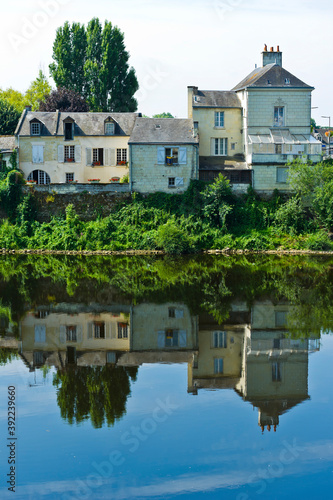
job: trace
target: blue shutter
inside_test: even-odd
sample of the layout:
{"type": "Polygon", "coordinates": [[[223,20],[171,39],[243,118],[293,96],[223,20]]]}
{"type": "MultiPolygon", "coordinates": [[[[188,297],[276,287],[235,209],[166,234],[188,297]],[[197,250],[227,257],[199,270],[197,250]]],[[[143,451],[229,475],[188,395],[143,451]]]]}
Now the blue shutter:
{"type": "Polygon", "coordinates": [[[157,154],[157,163],[160,164],[164,164],[165,162],[165,148],[163,147],[158,147],[157,154]]]}
{"type": "Polygon", "coordinates": [[[178,163],[181,164],[186,164],[187,162],[187,148],[185,147],[180,147],[179,150],[179,159],[178,163]]]}

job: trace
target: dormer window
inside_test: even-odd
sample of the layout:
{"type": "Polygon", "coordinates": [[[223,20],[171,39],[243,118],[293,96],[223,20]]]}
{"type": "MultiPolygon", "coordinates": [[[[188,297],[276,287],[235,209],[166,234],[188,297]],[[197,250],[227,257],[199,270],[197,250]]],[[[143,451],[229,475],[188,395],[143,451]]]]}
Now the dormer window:
{"type": "Polygon", "coordinates": [[[115,135],[115,124],[113,120],[109,118],[108,121],[105,121],[105,135],[110,136],[115,135]]]}
{"type": "Polygon", "coordinates": [[[74,136],[74,122],[71,118],[67,118],[63,123],[64,131],[64,139],[67,140],[73,140],[74,136]]]}
{"type": "Polygon", "coordinates": [[[285,83],[286,85],[290,85],[290,79],[289,78],[285,78],[285,83]]]}
{"type": "Polygon", "coordinates": [[[39,136],[41,132],[41,126],[40,122],[36,121],[30,123],[30,131],[32,136],[39,136]]]}

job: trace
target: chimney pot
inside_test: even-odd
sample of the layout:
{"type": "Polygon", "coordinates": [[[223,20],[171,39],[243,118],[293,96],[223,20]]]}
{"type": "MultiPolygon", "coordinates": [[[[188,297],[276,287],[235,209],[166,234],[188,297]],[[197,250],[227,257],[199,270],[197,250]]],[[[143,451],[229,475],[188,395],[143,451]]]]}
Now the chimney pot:
{"type": "Polygon", "coordinates": [[[271,47],[270,50],[272,52],[274,52],[274,47],[271,47]]]}
{"type": "Polygon", "coordinates": [[[264,51],[267,52],[267,44],[265,44],[264,47],[264,51]]]}
{"type": "Polygon", "coordinates": [[[277,47],[277,52],[280,52],[279,45],[277,47]]]}

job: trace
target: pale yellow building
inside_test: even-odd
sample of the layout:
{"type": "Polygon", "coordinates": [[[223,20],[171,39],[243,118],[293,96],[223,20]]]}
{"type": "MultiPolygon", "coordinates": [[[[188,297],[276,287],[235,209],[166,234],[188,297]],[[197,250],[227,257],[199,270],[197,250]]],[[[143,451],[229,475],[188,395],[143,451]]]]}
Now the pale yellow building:
{"type": "Polygon", "coordinates": [[[75,182],[84,183],[97,179],[103,183],[119,180],[129,172],[128,164],[129,160],[128,142],[136,119],[141,114],[135,113],[91,113],[53,112],[32,112],[27,107],[23,112],[15,133],[17,145],[19,149],[19,166],[27,180],[34,180],[37,184],[64,183],[75,182]]]}

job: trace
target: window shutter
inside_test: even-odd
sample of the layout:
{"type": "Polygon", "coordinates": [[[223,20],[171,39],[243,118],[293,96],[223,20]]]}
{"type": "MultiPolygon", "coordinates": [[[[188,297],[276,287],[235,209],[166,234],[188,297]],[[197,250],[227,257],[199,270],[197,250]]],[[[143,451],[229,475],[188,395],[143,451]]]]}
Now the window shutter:
{"type": "Polygon", "coordinates": [[[81,146],[79,145],[75,145],[75,162],[79,162],[80,164],[81,160],[81,146]]]}
{"type": "Polygon", "coordinates": [[[63,163],[64,161],[64,146],[62,145],[58,145],[58,163],[63,163]]]}
{"type": "Polygon", "coordinates": [[[175,309],[175,318],[178,318],[179,319],[184,317],[184,311],[181,309],[175,309]]]}
{"type": "Polygon", "coordinates": [[[35,343],[45,343],[46,341],[46,326],[44,325],[36,325],[35,328],[35,343]]]}
{"type": "Polygon", "coordinates": [[[158,334],[157,343],[158,348],[164,348],[165,346],[165,332],[164,330],[162,331],[158,331],[157,334],[158,334]]]}
{"type": "Polygon", "coordinates": [[[38,150],[38,146],[34,145],[32,147],[32,162],[35,163],[39,163],[39,157],[38,150]]]}
{"type": "Polygon", "coordinates": [[[88,339],[92,339],[93,335],[92,336],[93,332],[93,325],[92,323],[88,323],[88,339]]]}
{"type": "Polygon", "coordinates": [[[108,158],[109,162],[108,165],[111,166],[115,166],[116,164],[116,152],[114,148],[109,148],[108,153],[108,158]]]}
{"type": "Polygon", "coordinates": [[[111,325],[110,323],[106,323],[105,326],[105,337],[109,339],[111,338],[111,325]]]}
{"type": "Polygon", "coordinates": [[[82,342],[83,338],[82,327],[81,325],[77,325],[76,327],[77,333],[77,342],[80,343],[82,342]]]}
{"type": "Polygon", "coordinates": [[[179,330],[178,335],[178,346],[181,347],[185,348],[187,344],[187,341],[186,330],[179,330]]]}
{"type": "Polygon", "coordinates": [[[215,150],[215,138],[211,138],[211,155],[216,155],[215,150]]]}
{"type": "Polygon", "coordinates": [[[104,166],[109,166],[109,148],[104,148],[103,151],[104,166]]]}
{"type": "Polygon", "coordinates": [[[86,163],[87,167],[88,165],[91,166],[92,164],[92,148],[86,148],[86,163]]]}
{"type": "Polygon", "coordinates": [[[66,344],[66,326],[64,325],[60,325],[60,333],[59,335],[60,343],[64,344],[65,342],[66,344]]]}
{"type": "Polygon", "coordinates": [[[224,140],[224,150],[223,154],[227,156],[228,152],[228,140],[226,137],[224,140]]]}
{"type": "Polygon", "coordinates": [[[184,178],[182,177],[175,177],[175,186],[184,186],[184,178]]]}
{"type": "Polygon", "coordinates": [[[186,164],[187,162],[187,148],[185,147],[180,147],[179,150],[179,164],[186,164]]]}
{"type": "Polygon", "coordinates": [[[158,147],[157,154],[157,163],[160,164],[164,164],[165,162],[165,148],[163,147],[158,147]]]}

